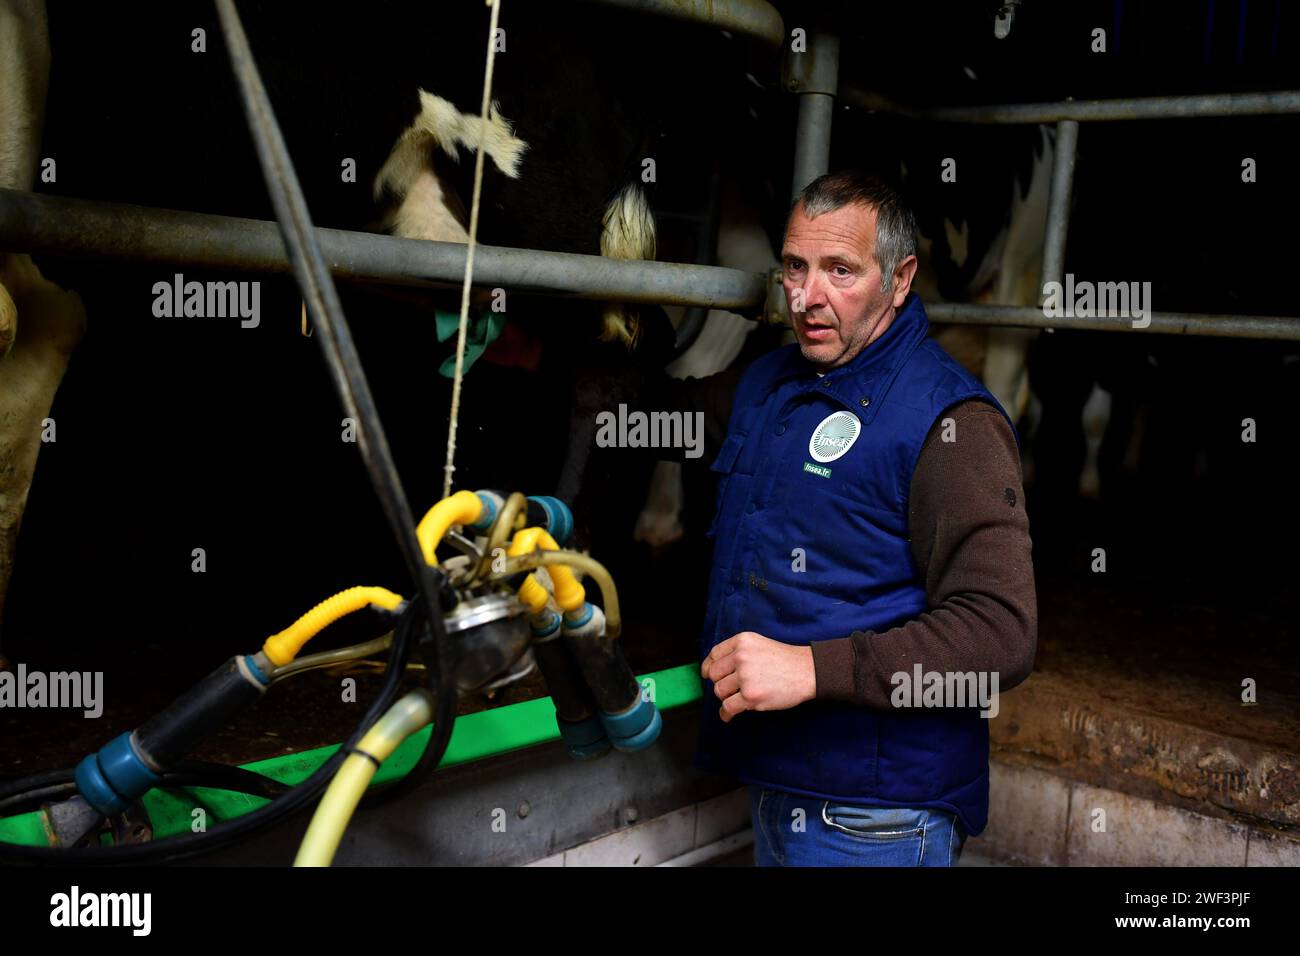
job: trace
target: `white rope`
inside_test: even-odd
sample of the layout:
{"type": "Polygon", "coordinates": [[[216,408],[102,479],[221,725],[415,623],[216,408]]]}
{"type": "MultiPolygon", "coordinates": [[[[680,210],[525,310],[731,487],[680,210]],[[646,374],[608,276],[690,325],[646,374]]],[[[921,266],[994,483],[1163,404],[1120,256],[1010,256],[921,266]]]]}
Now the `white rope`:
{"type": "Polygon", "coordinates": [[[478,148],[476,154],[474,182],[469,224],[466,263],[463,284],[451,405],[444,482],[442,497],[446,499],[451,493],[455,467],[454,459],[467,332],[468,314],[484,166],[485,145],[494,66],[495,43],[501,0],[485,0],[491,9],[481,110],[478,148]]]}

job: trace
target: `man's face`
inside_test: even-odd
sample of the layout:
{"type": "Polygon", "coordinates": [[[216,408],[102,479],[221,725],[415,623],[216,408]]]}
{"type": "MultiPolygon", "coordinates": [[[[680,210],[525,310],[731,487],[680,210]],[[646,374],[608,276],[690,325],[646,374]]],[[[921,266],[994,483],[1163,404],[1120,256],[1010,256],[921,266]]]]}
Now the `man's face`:
{"type": "Polygon", "coordinates": [[[889,293],[882,290],[881,271],[874,257],[877,212],[868,206],[854,203],[809,219],[800,203],[790,216],[782,252],[783,282],[798,343],[804,357],[825,371],[848,363],[887,329],[906,296],[915,267],[914,256],[901,263],[889,293]]]}

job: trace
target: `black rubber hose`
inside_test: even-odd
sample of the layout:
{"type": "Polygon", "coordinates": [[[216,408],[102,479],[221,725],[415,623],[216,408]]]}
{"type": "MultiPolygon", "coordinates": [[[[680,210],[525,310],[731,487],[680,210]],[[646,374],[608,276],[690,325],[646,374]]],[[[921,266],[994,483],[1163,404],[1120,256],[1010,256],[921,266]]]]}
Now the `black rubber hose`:
{"type": "Polygon", "coordinates": [[[540,670],[555,707],[558,720],[574,724],[596,715],[597,704],[574,657],[560,634],[556,634],[545,640],[534,640],[532,648],[540,670]]]}
{"type": "Polygon", "coordinates": [[[452,678],[453,691],[449,695],[444,689],[445,682],[441,679],[437,649],[448,641],[441,614],[431,617],[428,637],[421,642],[420,649],[426,665],[427,687],[435,697],[436,703],[433,729],[422,753],[409,772],[392,784],[369,793],[363,798],[362,807],[372,807],[381,805],[408,793],[431,776],[441,762],[448,745],[458,706],[459,696],[452,678]]]}
{"type": "Polygon", "coordinates": [[[45,786],[58,784],[73,779],[74,771],[69,769],[59,769],[48,771],[38,772],[18,779],[8,781],[0,785],[0,801],[33,789],[45,786]]]}
{"type": "Polygon", "coordinates": [[[563,639],[577,662],[591,691],[602,710],[608,713],[620,713],[637,701],[641,693],[641,688],[621,649],[620,642],[594,633],[579,635],[565,633],[563,639]]]}
{"type": "MultiPolygon", "coordinates": [[[[182,761],[162,776],[158,789],[175,789],[185,787],[198,787],[236,792],[273,799],[289,791],[291,787],[264,775],[239,767],[199,761],[182,761]]],[[[40,805],[53,799],[66,798],[76,795],[75,771],[71,770],[58,770],[42,776],[59,779],[42,781],[22,790],[9,787],[0,797],[0,816],[7,816],[38,809],[40,805]]]]}
{"type": "Polygon", "coordinates": [[[133,733],[132,746],[148,766],[171,769],[185,755],[216,730],[228,724],[259,701],[267,688],[243,667],[238,654],[227,661],[138,727],[133,733]]]}
{"type": "Polygon", "coordinates": [[[64,782],[37,787],[0,799],[0,815],[7,816],[29,812],[38,808],[42,803],[75,795],[77,791],[75,781],[69,780],[64,782]]]}
{"type": "Polygon", "coordinates": [[[350,751],[396,699],[409,655],[416,620],[423,612],[422,602],[417,598],[410,602],[395,632],[384,681],[379,694],[345,744],[303,782],[265,806],[201,833],[182,834],[151,843],[115,847],[59,848],[22,846],[0,842],[0,862],[44,865],[155,863],[179,860],[199,853],[210,852],[282,822],[307,805],[324,790],[350,751]]]}
{"type": "Polygon", "coordinates": [[[290,791],[293,787],[260,773],[236,766],[198,761],[179,761],[163,777],[162,788],[193,787],[217,789],[274,799],[290,791]]]}

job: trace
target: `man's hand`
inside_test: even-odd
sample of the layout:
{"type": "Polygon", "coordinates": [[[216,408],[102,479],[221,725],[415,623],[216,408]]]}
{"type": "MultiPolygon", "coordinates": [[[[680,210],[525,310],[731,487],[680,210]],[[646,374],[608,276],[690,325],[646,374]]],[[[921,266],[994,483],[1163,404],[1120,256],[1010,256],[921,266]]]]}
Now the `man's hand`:
{"type": "Polygon", "coordinates": [[[723,702],[720,711],[721,720],[728,722],[737,714],[745,710],[768,711],[788,709],[815,698],[817,684],[811,647],[789,645],[753,632],[741,632],[715,646],[701,666],[701,676],[715,682],[715,693],[723,702]]]}

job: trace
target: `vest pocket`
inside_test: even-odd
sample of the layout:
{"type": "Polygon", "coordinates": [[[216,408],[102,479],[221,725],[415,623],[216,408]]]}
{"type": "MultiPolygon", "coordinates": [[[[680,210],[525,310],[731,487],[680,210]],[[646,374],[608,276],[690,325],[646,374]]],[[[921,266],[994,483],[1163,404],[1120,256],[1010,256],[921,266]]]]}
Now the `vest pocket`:
{"type": "Polygon", "coordinates": [[[714,462],[709,466],[712,471],[722,474],[728,474],[733,471],[745,438],[743,433],[732,433],[725,439],[714,462]]]}
{"type": "Polygon", "coordinates": [[[715,513],[706,535],[709,539],[716,537],[723,511],[727,489],[744,443],[745,434],[736,433],[728,436],[721,447],[715,460],[710,466],[710,470],[718,476],[715,501],[715,513]]]}

